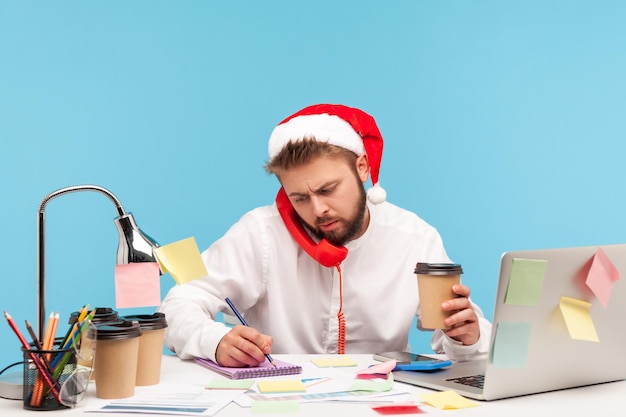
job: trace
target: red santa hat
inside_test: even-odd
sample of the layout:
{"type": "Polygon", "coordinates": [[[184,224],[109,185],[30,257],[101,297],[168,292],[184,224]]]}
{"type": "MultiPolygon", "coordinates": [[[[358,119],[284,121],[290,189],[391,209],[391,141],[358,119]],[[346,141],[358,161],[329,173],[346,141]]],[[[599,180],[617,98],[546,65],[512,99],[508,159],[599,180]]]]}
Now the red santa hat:
{"type": "Polygon", "coordinates": [[[295,142],[308,137],[347,149],[359,156],[367,153],[370,169],[372,186],[367,192],[368,199],[375,204],[383,203],[386,199],[386,192],[379,184],[378,178],[381,164],[383,145],[383,140],[375,121],[373,117],[359,109],[342,105],[324,104],[317,104],[305,108],[288,117],[277,125],[270,136],[268,147],[270,161],[278,154],[288,142],[295,142]]]}

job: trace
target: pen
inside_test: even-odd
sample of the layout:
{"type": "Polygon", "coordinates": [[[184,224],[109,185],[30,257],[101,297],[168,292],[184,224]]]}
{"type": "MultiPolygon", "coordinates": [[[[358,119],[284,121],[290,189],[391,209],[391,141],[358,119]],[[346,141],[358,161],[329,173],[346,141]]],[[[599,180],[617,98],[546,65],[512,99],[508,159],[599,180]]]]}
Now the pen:
{"type": "MultiPolygon", "coordinates": [[[[249,326],[243,317],[236,308],[230,299],[227,297],[225,300],[242,325],[249,327],[249,326]]],[[[272,358],[269,354],[265,354],[266,357],[271,364],[272,366],[276,367],[276,366],[273,359],[272,358]]]]}

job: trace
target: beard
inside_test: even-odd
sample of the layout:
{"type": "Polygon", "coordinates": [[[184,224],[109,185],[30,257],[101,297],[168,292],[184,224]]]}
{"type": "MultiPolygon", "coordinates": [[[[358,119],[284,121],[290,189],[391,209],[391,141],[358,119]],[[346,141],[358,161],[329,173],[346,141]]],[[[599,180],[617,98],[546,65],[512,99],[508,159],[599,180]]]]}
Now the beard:
{"type": "Polygon", "coordinates": [[[312,227],[305,222],[303,222],[313,235],[320,239],[325,239],[335,246],[343,246],[348,242],[361,234],[367,208],[366,199],[366,193],[363,184],[359,181],[357,181],[359,192],[359,197],[355,204],[354,209],[355,214],[349,219],[335,219],[328,217],[316,218],[316,227],[312,227]],[[329,221],[339,221],[344,227],[337,230],[326,232],[321,231],[318,226],[329,221]]]}

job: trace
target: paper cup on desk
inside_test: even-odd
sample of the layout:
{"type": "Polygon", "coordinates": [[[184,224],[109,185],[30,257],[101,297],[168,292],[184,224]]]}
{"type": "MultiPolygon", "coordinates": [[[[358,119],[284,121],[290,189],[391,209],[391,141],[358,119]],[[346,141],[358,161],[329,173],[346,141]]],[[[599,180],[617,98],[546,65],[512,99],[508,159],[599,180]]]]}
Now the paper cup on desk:
{"type": "Polygon", "coordinates": [[[416,263],[415,272],[417,276],[420,305],[420,311],[421,327],[425,329],[447,329],[444,320],[452,314],[452,312],[443,312],[441,305],[443,302],[457,297],[452,290],[453,285],[460,282],[461,273],[463,273],[461,265],[457,264],[441,263],[416,263]]]}
{"type": "Polygon", "coordinates": [[[162,313],[156,313],[151,315],[139,315],[123,316],[122,318],[126,320],[138,322],[142,331],[142,335],[139,339],[139,350],[136,383],[137,386],[145,386],[158,384],[160,382],[161,364],[163,353],[164,333],[167,326],[165,315],[162,313]]]}
{"type": "MultiPolygon", "coordinates": [[[[93,324],[112,323],[119,322],[120,320],[118,314],[118,312],[108,307],[99,307],[95,309],[95,314],[91,321],[93,324]]],[[[68,322],[72,326],[77,320],[81,313],[80,311],[76,311],[71,313],[68,322]]],[[[81,349],[90,349],[91,347],[88,340],[85,340],[85,344],[81,345],[81,349]]],[[[95,367],[94,368],[91,375],[91,380],[96,380],[95,367]]],[[[87,365],[79,356],[78,363],[80,365],[87,365]]]]}
{"type": "Polygon", "coordinates": [[[103,399],[114,399],[127,398],[134,395],[139,348],[139,339],[142,333],[139,323],[124,320],[116,323],[104,323],[96,325],[97,331],[97,353],[95,357],[95,366],[97,373],[95,380],[96,384],[96,397],[103,399]]]}

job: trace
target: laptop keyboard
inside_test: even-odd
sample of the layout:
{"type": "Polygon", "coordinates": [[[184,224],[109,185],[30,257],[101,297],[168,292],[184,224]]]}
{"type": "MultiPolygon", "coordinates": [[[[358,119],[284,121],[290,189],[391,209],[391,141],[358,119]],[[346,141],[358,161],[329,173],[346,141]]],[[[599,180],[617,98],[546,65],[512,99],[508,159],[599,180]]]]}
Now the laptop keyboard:
{"type": "Polygon", "coordinates": [[[453,382],[478,388],[482,389],[484,385],[484,374],[476,374],[478,375],[473,375],[461,377],[451,378],[446,380],[453,382]]]}

